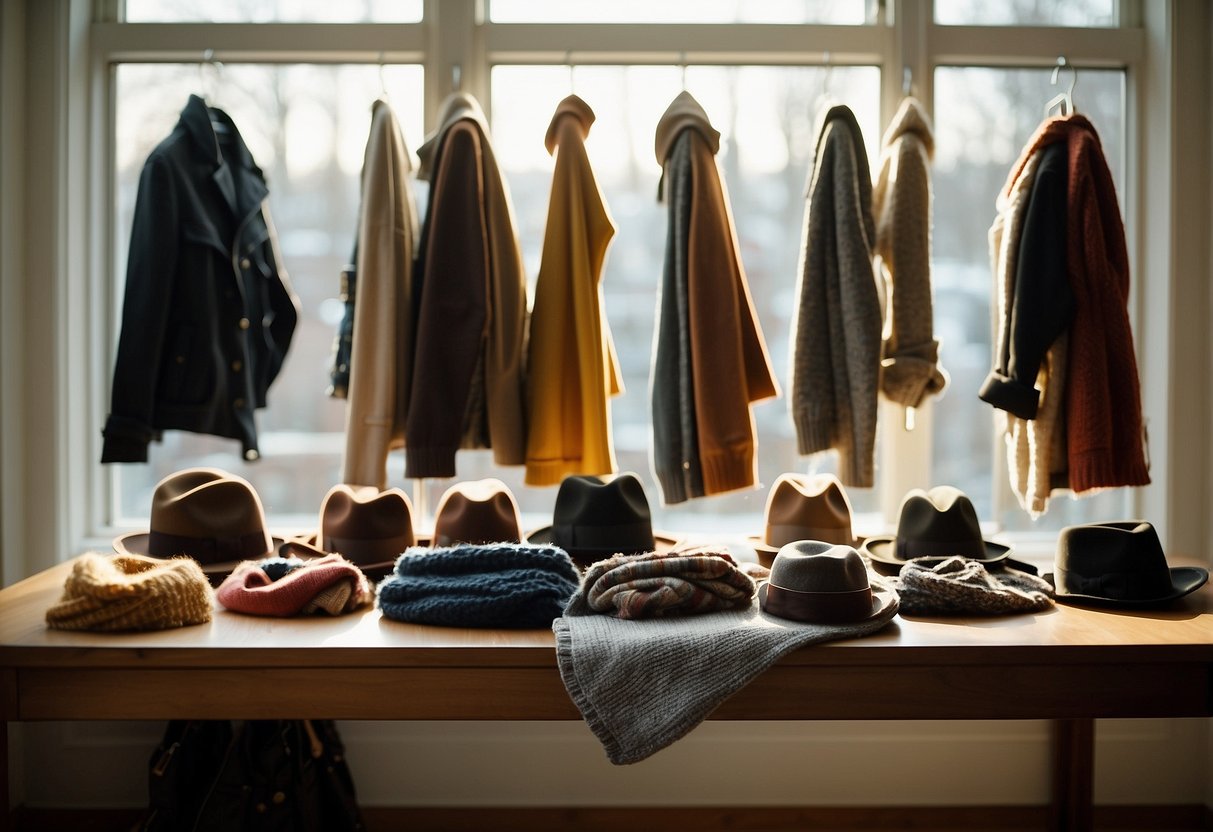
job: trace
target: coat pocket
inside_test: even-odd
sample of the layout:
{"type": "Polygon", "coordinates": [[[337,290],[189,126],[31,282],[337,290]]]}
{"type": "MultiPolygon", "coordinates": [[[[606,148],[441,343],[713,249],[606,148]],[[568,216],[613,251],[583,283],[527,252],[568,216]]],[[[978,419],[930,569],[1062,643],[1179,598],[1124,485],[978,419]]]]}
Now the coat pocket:
{"type": "Polygon", "coordinates": [[[199,404],[208,402],[213,385],[211,364],[208,360],[210,346],[207,340],[198,338],[198,329],[193,326],[184,325],[173,328],[167,342],[170,348],[165,354],[161,369],[160,391],[164,401],[176,404],[199,404]]]}

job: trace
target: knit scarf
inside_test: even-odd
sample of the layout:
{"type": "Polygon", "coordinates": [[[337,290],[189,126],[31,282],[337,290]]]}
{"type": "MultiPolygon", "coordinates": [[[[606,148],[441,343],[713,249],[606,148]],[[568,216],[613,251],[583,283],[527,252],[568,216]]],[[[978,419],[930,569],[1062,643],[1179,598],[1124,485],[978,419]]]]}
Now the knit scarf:
{"type": "Polygon", "coordinates": [[[593,564],[584,576],[581,589],[569,604],[568,614],[610,613],[624,619],[652,618],[703,613],[748,607],[755,592],[754,581],[740,570],[730,554],[705,547],[673,552],[654,552],[637,555],[618,555],[593,564]]]}
{"type": "Polygon", "coordinates": [[[902,615],[999,615],[1042,611],[1053,606],[1053,588],[1048,582],[1036,576],[1010,568],[988,571],[983,564],[960,557],[950,557],[931,566],[911,560],[901,570],[894,584],[900,597],[902,615]]]}
{"type": "Polygon", "coordinates": [[[565,550],[553,546],[502,543],[481,545],[466,544],[430,549],[412,546],[397,559],[393,574],[378,585],[378,604],[385,617],[400,621],[446,626],[497,628],[541,628],[549,626],[578,588],[578,572],[565,550]]]}
{"type": "Polygon", "coordinates": [[[208,622],[212,617],[212,591],[198,563],[191,558],[159,559],[135,554],[109,555],[86,553],[76,560],[66,581],[62,598],[46,611],[47,626],[53,629],[101,631],[122,631],[167,629],[208,622]]]}
{"type": "Polygon", "coordinates": [[[368,581],[359,568],[338,554],[332,554],[312,560],[282,559],[243,562],[226,578],[216,591],[217,600],[229,610],[254,615],[285,617],[314,612],[324,612],[335,615],[351,611],[371,601],[372,593],[368,581]]]}

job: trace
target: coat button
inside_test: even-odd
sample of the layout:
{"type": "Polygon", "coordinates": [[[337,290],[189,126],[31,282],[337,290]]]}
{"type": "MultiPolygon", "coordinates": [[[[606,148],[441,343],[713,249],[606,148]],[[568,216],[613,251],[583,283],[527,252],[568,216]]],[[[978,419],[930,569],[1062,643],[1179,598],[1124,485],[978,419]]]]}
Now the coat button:
{"type": "Polygon", "coordinates": [[[175,356],[175,360],[178,365],[183,365],[185,362],[185,357],[182,355],[175,356]]]}
{"type": "Polygon", "coordinates": [[[250,327],[250,322],[248,318],[241,317],[238,322],[238,327],[242,330],[246,330],[250,327]]]}
{"type": "Polygon", "coordinates": [[[249,449],[244,452],[244,459],[247,461],[255,461],[259,459],[259,452],[255,449],[249,449]]]}
{"type": "Polygon", "coordinates": [[[245,405],[245,400],[242,398],[237,398],[232,401],[232,406],[236,409],[243,409],[245,405]]]}
{"type": "Polygon", "coordinates": [[[273,804],[281,804],[285,802],[286,798],[285,792],[278,791],[273,794],[272,798],[273,804]]]}
{"type": "Polygon", "coordinates": [[[240,267],[247,270],[251,265],[251,260],[246,257],[240,260],[240,267]]]}
{"type": "Polygon", "coordinates": [[[243,365],[241,360],[237,359],[232,361],[230,365],[232,371],[239,373],[242,369],[243,365]]]}

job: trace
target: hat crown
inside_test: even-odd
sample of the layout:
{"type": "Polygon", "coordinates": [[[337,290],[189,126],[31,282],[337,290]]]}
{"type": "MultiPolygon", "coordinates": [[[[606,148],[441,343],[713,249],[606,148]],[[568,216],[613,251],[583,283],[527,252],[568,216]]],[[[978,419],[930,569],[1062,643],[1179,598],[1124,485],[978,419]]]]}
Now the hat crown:
{"type": "Polygon", "coordinates": [[[867,569],[858,552],[852,546],[805,540],[787,544],[780,549],[771,567],[770,582],[772,586],[804,593],[838,593],[859,591],[870,587],[867,569]]]}
{"type": "Polygon", "coordinates": [[[321,506],[321,538],[327,548],[329,540],[351,540],[368,541],[385,539],[406,540],[404,546],[413,545],[415,538],[413,532],[411,502],[404,492],[396,488],[380,491],[373,487],[357,487],[341,484],[331,488],[321,506]]]}
{"type": "Polygon", "coordinates": [[[171,474],[158,483],[153,494],[149,525],[153,540],[173,539],[172,551],[152,551],[151,555],[168,556],[183,553],[181,539],[206,540],[261,535],[265,538],[263,552],[269,552],[272,546],[259,496],[247,480],[220,470],[211,468],[193,468],[171,474]]]}
{"type": "Polygon", "coordinates": [[[938,486],[927,492],[917,489],[910,491],[902,501],[896,537],[899,550],[912,550],[915,557],[927,555],[961,555],[980,558],[985,551],[980,524],[973,503],[962,491],[951,486],[938,486]]]}
{"type": "Polygon", "coordinates": [[[849,545],[853,542],[850,502],[838,479],[829,473],[813,476],[785,473],[778,478],[767,499],[766,514],[765,542],[772,546],[782,546],[797,540],[810,539],[849,545]]]}
{"type": "Polygon", "coordinates": [[[445,492],[438,505],[435,517],[434,545],[444,546],[459,543],[477,544],[507,542],[519,542],[521,538],[521,522],[519,508],[513,495],[504,483],[494,477],[481,480],[456,484],[445,492]]]}
{"type": "Polygon", "coordinates": [[[1055,564],[1060,591],[1106,597],[1118,600],[1148,600],[1169,595],[1173,589],[1171,575],[1160,540],[1152,524],[1141,521],[1124,521],[1065,527],[1059,535],[1055,564]]]}
{"type": "Polygon", "coordinates": [[[641,483],[635,475],[630,473],[622,473],[612,478],[577,475],[566,477],[562,482],[557,494],[553,516],[555,525],[612,526],[620,522],[651,521],[650,508],[641,483]]]}

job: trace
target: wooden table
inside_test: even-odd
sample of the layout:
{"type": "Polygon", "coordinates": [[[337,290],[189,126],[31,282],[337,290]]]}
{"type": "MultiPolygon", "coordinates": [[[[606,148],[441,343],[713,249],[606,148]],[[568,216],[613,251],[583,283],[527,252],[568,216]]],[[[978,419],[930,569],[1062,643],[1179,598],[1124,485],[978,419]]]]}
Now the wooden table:
{"type": "MultiPolygon", "coordinates": [[[[340,618],[264,619],[217,611],[213,623],[173,631],[114,635],[49,631],[43,613],[58,597],[71,564],[67,562],[0,591],[0,761],[0,818],[8,817],[8,723],[13,721],[202,718],[317,718],[407,720],[575,720],[581,718],[560,681],[550,631],[468,630],[407,625],[383,619],[377,610],[340,618]]],[[[1055,721],[1053,815],[1055,829],[1090,829],[1092,814],[1094,719],[1106,717],[1213,717],[1213,592],[1208,586],[1163,611],[1127,612],[1059,606],[1048,613],[995,619],[896,619],[886,630],[869,638],[821,645],[793,652],[721,706],[710,718],[731,720],[914,719],[1050,719],[1055,721]]]]}

